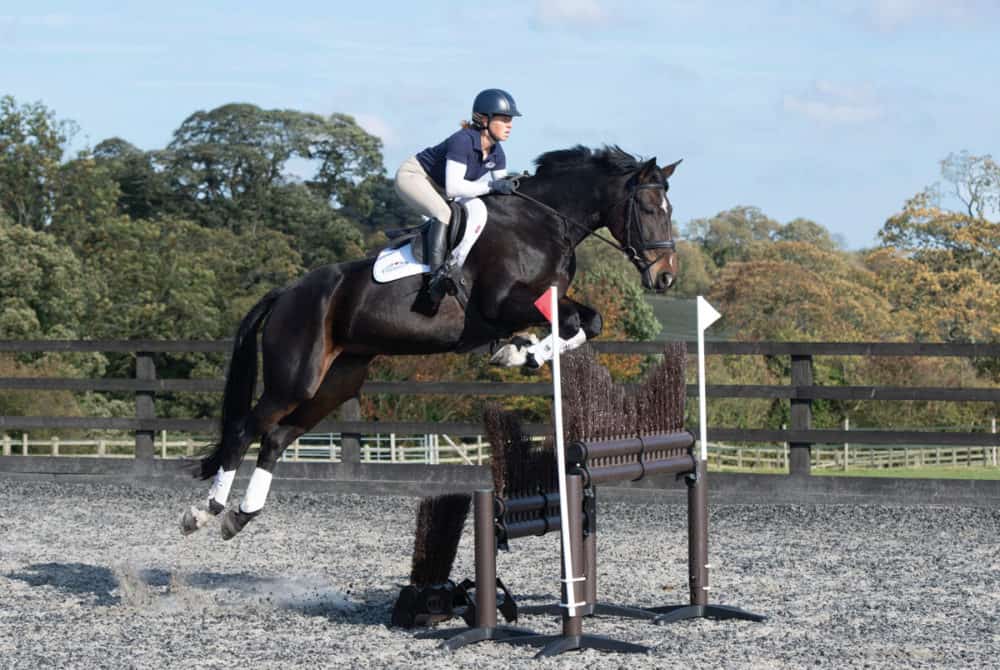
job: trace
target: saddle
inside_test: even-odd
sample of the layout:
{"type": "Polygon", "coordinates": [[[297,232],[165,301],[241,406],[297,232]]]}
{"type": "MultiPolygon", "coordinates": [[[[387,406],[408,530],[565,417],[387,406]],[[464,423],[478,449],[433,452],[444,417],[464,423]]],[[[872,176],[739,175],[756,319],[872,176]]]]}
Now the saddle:
{"type": "MultiPolygon", "coordinates": [[[[390,248],[396,249],[412,242],[412,254],[415,261],[423,264],[429,256],[430,243],[428,237],[431,221],[429,220],[419,225],[406,228],[384,231],[387,238],[392,241],[390,248]],[[420,244],[416,243],[419,238],[420,244]]],[[[468,220],[466,208],[456,201],[449,201],[451,213],[448,229],[448,245],[447,252],[449,253],[460,243],[464,236],[468,220]]]]}

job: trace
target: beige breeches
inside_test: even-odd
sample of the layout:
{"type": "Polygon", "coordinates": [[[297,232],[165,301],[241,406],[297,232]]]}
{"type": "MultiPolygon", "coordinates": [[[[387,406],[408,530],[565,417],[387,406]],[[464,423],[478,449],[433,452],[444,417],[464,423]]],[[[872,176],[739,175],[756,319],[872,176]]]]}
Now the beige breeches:
{"type": "Polygon", "coordinates": [[[435,218],[447,225],[450,221],[451,211],[442,191],[433,181],[414,156],[404,161],[396,173],[395,182],[395,191],[406,204],[419,213],[426,216],[435,218]]]}

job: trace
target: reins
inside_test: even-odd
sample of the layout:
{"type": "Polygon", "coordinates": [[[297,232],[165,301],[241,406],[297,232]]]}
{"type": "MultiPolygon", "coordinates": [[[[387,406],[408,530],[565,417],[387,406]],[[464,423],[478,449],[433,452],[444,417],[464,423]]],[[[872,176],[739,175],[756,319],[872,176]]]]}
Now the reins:
{"type": "Polygon", "coordinates": [[[625,248],[612,239],[607,238],[588,226],[582,224],[543,202],[524,193],[519,190],[515,190],[514,194],[537,205],[558,218],[564,223],[569,224],[581,230],[585,231],[588,235],[592,235],[621,252],[627,254],[625,248]]]}
{"type": "MultiPolygon", "coordinates": [[[[633,245],[623,246],[616,241],[603,236],[595,230],[569,217],[543,202],[524,193],[517,189],[513,193],[522,198],[533,203],[559,218],[563,222],[584,231],[626,255],[634,262],[639,263],[648,268],[651,264],[642,257],[639,252],[633,245]]],[[[631,187],[628,195],[624,199],[629,199],[629,207],[626,213],[626,235],[631,243],[635,195],[638,190],[653,188],[663,188],[658,184],[642,184],[631,187]]],[[[637,221],[635,227],[641,241],[644,250],[651,249],[668,249],[672,250],[676,247],[673,239],[648,242],[644,239],[641,226],[637,221]]],[[[615,206],[619,205],[623,201],[619,201],[615,206]]]]}

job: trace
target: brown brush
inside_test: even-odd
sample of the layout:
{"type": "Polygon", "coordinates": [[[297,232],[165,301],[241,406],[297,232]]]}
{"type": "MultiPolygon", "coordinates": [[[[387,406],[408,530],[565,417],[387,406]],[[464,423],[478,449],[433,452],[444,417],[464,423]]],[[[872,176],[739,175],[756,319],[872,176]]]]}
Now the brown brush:
{"type": "Polygon", "coordinates": [[[492,471],[495,494],[504,498],[535,494],[541,491],[551,491],[556,489],[556,462],[554,452],[549,444],[539,445],[530,441],[525,435],[521,423],[515,413],[503,410],[497,404],[490,404],[484,414],[484,424],[492,449],[492,471]]]}
{"type": "Polygon", "coordinates": [[[431,585],[442,584],[448,580],[456,555],[464,524],[470,508],[471,498],[468,494],[448,494],[421,499],[418,510],[410,583],[421,588],[431,585]]]}
{"type": "Polygon", "coordinates": [[[686,389],[684,374],[686,351],[684,343],[670,343],[665,346],[663,359],[638,386],[615,383],[607,369],[599,363],[591,347],[583,347],[565,355],[563,361],[564,430],[567,442],[578,440],[602,440],[672,432],[683,430],[686,389]]]}

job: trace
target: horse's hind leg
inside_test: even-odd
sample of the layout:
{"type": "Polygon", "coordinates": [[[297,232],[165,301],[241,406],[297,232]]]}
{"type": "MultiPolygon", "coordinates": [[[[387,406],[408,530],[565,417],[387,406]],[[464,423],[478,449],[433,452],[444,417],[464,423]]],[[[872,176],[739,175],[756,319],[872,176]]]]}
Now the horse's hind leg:
{"type": "Polygon", "coordinates": [[[263,509],[277,462],[287,446],[314,426],[345,401],[357,395],[367,374],[371,356],[356,356],[340,355],[331,365],[320,387],[312,398],[299,404],[297,408],[286,416],[264,436],[255,470],[242,502],[237,509],[229,509],[222,521],[222,535],[224,539],[230,539],[243,529],[249,521],[263,509]]]}
{"type": "Polygon", "coordinates": [[[237,448],[231,450],[213,479],[209,492],[207,504],[204,508],[192,506],[184,514],[181,521],[182,532],[186,535],[194,532],[205,526],[216,516],[225,510],[237,470],[250,446],[265,429],[269,430],[275,423],[294,409],[298,403],[294,401],[276,399],[265,391],[249,416],[245,419],[243,427],[237,432],[234,438],[239,440],[237,448]]]}

